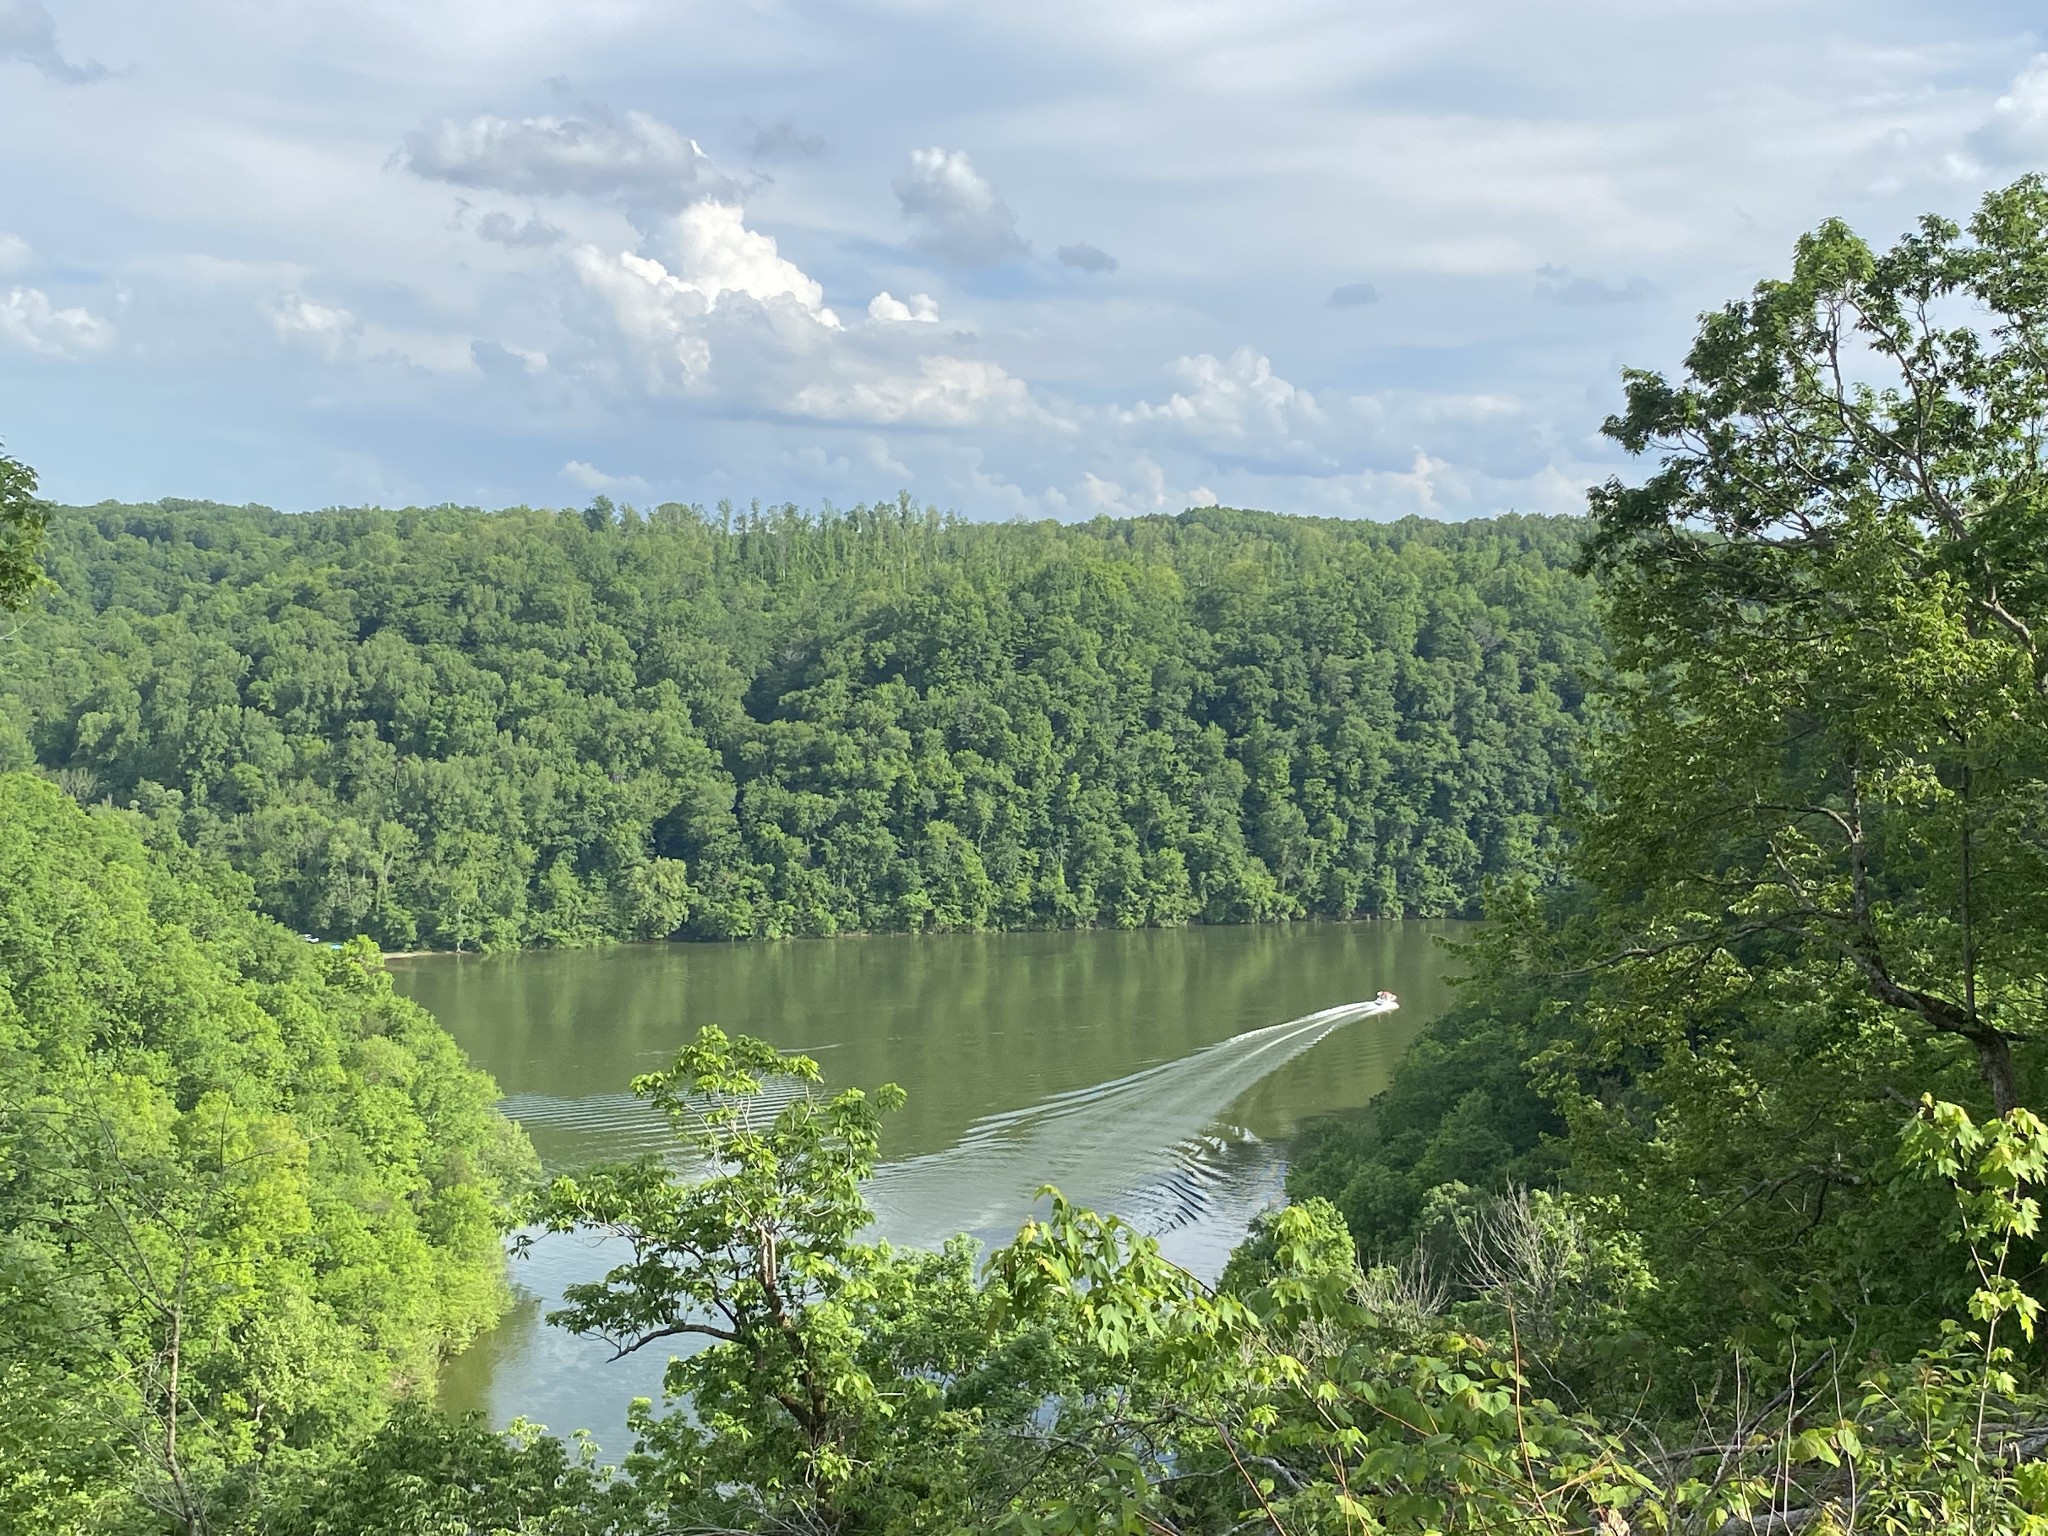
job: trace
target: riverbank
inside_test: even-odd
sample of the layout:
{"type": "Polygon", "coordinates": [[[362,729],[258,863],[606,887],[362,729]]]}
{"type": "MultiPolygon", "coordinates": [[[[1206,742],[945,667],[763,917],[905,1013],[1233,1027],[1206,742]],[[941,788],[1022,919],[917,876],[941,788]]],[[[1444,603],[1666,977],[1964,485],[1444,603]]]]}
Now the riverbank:
{"type": "Polygon", "coordinates": [[[572,944],[523,946],[498,949],[437,949],[379,950],[383,960],[399,959],[585,953],[623,947],[639,948],[669,946],[692,949],[770,946],[794,942],[834,942],[848,940],[948,939],[1036,934],[1070,934],[1151,932],[1226,929],[1274,930],[1317,925],[1396,925],[1423,922],[1466,924],[1477,922],[1477,914],[1458,913],[1394,916],[1366,913],[1343,916],[1312,914],[1252,921],[1157,923],[1129,927],[1102,923],[1018,927],[902,928],[846,929],[827,934],[800,933],[719,938],[672,937],[663,939],[628,939],[600,937],[572,944]]]}

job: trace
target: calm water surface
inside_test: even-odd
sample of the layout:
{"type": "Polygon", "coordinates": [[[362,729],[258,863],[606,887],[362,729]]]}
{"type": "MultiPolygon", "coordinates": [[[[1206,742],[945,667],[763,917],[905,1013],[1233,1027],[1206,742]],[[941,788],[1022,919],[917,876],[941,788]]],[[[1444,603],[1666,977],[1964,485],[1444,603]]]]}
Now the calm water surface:
{"type": "MultiPolygon", "coordinates": [[[[1171,1257],[1213,1276],[1253,1215],[1280,1195],[1286,1140],[1307,1117],[1367,1102],[1417,1028],[1447,1002],[1450,960],[1437,941],[1469,925],[1419,922],[842,939],[735,945],[669,945],[390,962],[399,989],[431,1009],[499,1086],[551,1169],[666,1148],[665,1127],[625,1090],[632,1075],[661,1066],[708,1022],[816,1056],[831,1088],[899,1082],[910,1100],[885,1129],[884,1162],[869,1192],[881,1234],[899,1242],[930,1244],[963,1229],[992,1244],[1008,1239],[1044,1182],[1157,1233],[1171,1257]],[[1357,1006],[1385,987],[1400,994],[1401,1010],[1382,1014],[1357,1006]]],[[[521,1413],[561,1431],[584,1426],[622,1450],[624,1408],[635,1395],[658,1396],[664,1347],[620,1361],[541,1322],[567,1283],[596,1277],[618,1259],[601,1242],[549,1237],[513,1269],[522,1301],[503,1324],[449,1367],[443,1393],[451,1408],[481,1408],[500,1424],[521,1413]]]]}

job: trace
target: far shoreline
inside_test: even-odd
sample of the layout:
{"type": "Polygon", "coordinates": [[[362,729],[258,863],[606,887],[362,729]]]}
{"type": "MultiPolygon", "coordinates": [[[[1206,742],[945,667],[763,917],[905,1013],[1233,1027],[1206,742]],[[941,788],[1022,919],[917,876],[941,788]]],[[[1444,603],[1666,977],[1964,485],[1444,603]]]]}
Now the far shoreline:
{"type": "Polygon", "coordinates": [[[603,949],[660,947],[715,948],[854,939],[918,939],[1052,933],[1100,933],[1203,929],[1252,930],[1309,926],[1364,926],[1389,923],[1436,922],[1478,925],[1485,919],[1455,914],[1391,917],[1380,914],[1360,914],[1344,917],[1316,914],[1290,918],[1243,922],[1144,924],[1127,929],[1114,924],[1085,924],[1038,927],[994,927],[946,929],[845,929],[829,934],[795,934],[717,938],[621,939],[607,936],[582,944],[529,946],[492,950],[462,949],[416,949],[378,952],[383,960],[422,958],[485,958],[509,955],[586,952],[603,949]]]}

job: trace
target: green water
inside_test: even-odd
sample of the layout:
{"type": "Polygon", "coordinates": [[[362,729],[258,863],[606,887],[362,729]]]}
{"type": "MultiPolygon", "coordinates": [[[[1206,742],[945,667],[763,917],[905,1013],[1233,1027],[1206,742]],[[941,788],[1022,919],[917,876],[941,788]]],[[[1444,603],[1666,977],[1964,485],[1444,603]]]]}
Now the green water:
{"type": "MultiPolygon", "coordinates": [[[[652,945],[589,951],[391,961],[399,989],[429,1007],[498,1084],[550,1167],[663,1148],[663,1130],[625,1090],[632,1075],[660,1065],[703,1023],[816,1055],[831,1087],[899,1082],[910,1102],[890,1123],[871,1197],[880,1231],[898,1242],[931,1242],[957,1229],[1000,1243],[1031,1209],[1031,1191],[1047,1181],[1157,1233],[1170,1254],[1199,1272],[1214,1273],[1252,1215],[1279,1196],[1287,1138],[1310,1116],[1363,1104],[1379,1087],[1415,1029],[1446,1003],[1449,960],[1437,942],[1465,924],[1409,922],[920,937],[866,937],[751,945],[652,945]],[[1401,997],[1394,1013],[1352,1007],[1385,988],[1401,997]]],[[[564,1285],[602,1273],[612,1260],[598,1243],[552,1237],[513,1271],[523,1300],[502,1326],[450,1366],[443,1394],[453,1408],[480,1407],[501,1423],[522,1412],[561,1431],[584,1426],[615,1442],[628,1400],[657,1390],[663,1356],[617,1361],[540,1323],[564,1285]]]]}

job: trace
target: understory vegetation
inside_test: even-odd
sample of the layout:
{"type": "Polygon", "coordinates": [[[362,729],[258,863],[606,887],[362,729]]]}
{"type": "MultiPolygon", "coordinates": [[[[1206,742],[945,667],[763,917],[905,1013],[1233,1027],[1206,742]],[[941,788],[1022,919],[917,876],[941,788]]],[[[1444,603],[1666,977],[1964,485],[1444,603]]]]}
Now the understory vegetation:
{"type": "MultiPolygon", "coordinates": [[[[1934,219],[1882,252],[1837,223],[1803,240],[1789,276],[1707,316],[1681,376],[1627,375],[1627,408],[1606,425],[1647,462],[1595,492],[1579,525],[1364,532],[1221,513],[1067,531],[978,530],[902,518],[728,531],[680,513],[665,526],[423,513],[387,551],[332,568],[263,544],[376,548],[379,515],[109,513],[52,522],[56,592],[36,592],[31,560],[0,605],[45,604],[7,660],[23,750],[43,771],[0,776],[0,1520],[10,1529],[278,1536],[654,1536],[670,1533],[2048,1534],[2041,1050],[2048,1007],[2048,188],[2031,178],[1990,197],[1966,231],[1934,219]],[[480,787],[478,805],[611,805],[573,801],[588,721],[630,738],[655,646],[597,640],[595,585],[563,587],[564,665],[616,664],[617,692],[510,665],[420,686],[418,723],[498,687],[550,699],[474,756],[385,734],[397,716],[360,717],[361,614],[374,600],[418,623],[434,606],[390,597],[413,549],[422,570],[511,538],[562,560],[631,564],[623,551],[794,563],[757,571],[761,613],[848,614],[832,580],[805,574],[791,551],[898,549],[919,573],[863,618],[865,638],[763,655],[676,714],[675,757],[589,771],[634,796],[615,866],[506,834],[505,926],[477,940],[520,942],[631,930],[646,890],[669,890],[659,928],[717,931],[703,913],[751,912],[752,931],[931,921],[938,907],[871,907],[831,828],[894,828],[870,846],[898,898],[943,865],[908,851],[950,826],[1018,905],[945,909],[976,921],[1176,920],[1279,913],[1203,906],[1254,886],[1305,911],[1403,910],[1396,775],[1327,813],[1305,787],[1344,781],[1328,743],[1403,736],[1417,717],[1331,690],[1331,656],[1358,663],[1345,685],[1437,665],[1431,612],[1471,643],[1465,682],[1447,683],[1437,819],[1405,822],[1423,849],[1456,812],[1495,875],[1461,994],[1360,1114],[1315,1128],[1290,1171],[1292,1203],[1263,1215],[1214,1286],[1168,1263],[1144,1234],[1047,1192],[1049,1212],[986,1256],[963,1236],[935,1252],[869,1242],[864,1185],[901,1092],[826,1090],[817,1062],[709,1027],[632,1091],[667,1118],[676,1155],[579,1169],[545,1181],[433,1023],[392,996],[373,944],[308,945],[256,907],[297,922],[285,869],[255,855],[257,830],[503,753],[513,787],[480,787]],[[551,1322],[619,1350],[670,1355],[661,1400],[634,1409],[634,1446],[616,1466],[581,1441],[450,1420],[431,1407],[431,1368],[500,1305],[499,1239],[516,1225],[619,1239],[623,1263],[570,1288],[551,1322]],[[165,635],[288,626],[301,605],[328,650],[326,717],[285,682],[311,663],[223,663],[214,734],[167,712],[85,710],[64,681],[169,653],[165,635]],[[1024,819],[1013,843],[959,799],[838,799],[815,787],[830,768],[900,745],[904,774],[928,788],[982,749],[901,722],[972,693],[982,720],[1002,715],[1077,787],[1034,801],[1052,768],[1003,779],[992,808],[1100,805],[1092,822],[1024,819]],[[1480,717],[1455,700],[1540,700],[1559,809],[1536,829],[1457,785],[1508,783],[1480,717]],[[1583,707],[1556,659],[1458,594],[1586,592],[1583,707]],[[1401,645],[1309,644],[1318,624],[1367,624],[1346,563],[1394,577],[1471,560],[1466,587],[1417,587],[1401,645]],[[1125,826],[1124,868],[1177,870],[1173,911],[1100,905],[1080,828],[1125,826]],[[1158,602],[1064,609],[1054,651],[1013,648],[1027,594],[1171,592],[1158,602]],[[698,842],[659,851],[673,806],[708,804],[730,819],[722,865],[698,842]],[[585,894],[630,905],[572,932],[521,926],[566,909],[547,895],[552,869],[585,894]],[[218,581],[182,595],[169,575],[219,524],[218,581]],[[1244,685],[1265,624],[1273,640],[1259,709],[1206,715],[1244,685]],[[1004,659],[956,695],[931,680],[960,655],[1004,659]],[[1087,764],[1157,762],[1096,802],[1087,764]],[[90,555],[156,515],[158,554],[90,555]],[[253,762],[237,756],[283,720],[325,720],[253,762]],[[391,770],[359,793],[333,765],[350,750],[391,770]],[[1290,864],[1271,821],[1293,806],[1306,828],[1290,864]],[[1147,715],[1186,667],[1183,714],[1147,715]]],[[[0,478],[6,548],[33,553],[41,517],[30,476],[0,478]]],[[[434,816],[395,823],[414,862],[438,858],[434,816]]]]}

